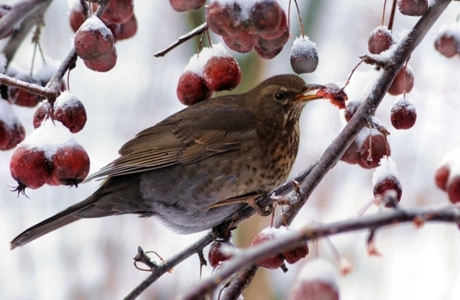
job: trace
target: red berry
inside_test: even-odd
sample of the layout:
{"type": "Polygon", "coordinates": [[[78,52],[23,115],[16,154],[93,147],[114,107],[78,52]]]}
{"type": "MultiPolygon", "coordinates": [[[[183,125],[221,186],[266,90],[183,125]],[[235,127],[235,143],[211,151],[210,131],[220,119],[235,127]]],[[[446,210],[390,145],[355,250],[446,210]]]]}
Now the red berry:
{"type": "Polygon", "coordinates": [[[109,50],[103,53],[92,59],[84,60],[83,61],[86,67],[87,67],[91,70],[99,72],[105,72],[109,71],[114,67],[115,67],[117,60],[117,52],[115,46],[112,46],[109,50]]]}
{"type": "MultiPolygon", "coordinates": [[[[251,247],[255,246],[274,239],[281,234],[286,232],[286,229],[268,227],[265,228],[255,236],[251,243],[251,247]]],[[[276,269],[280,267],[284,264],[284,259],[283,254],[279,253],[261,260],[257,262],[258,265],[269,269],[276,269]]]]}
{"type": "Polygon", "coordinates": [[[277,56],[283,49],[284,45],[285,45],[289,38],[289,30],[286,30],[282,35],[275,39],[271,40],[267,40],[260,37],[258,42],[256,46],[255,47],[256,53],[263,58],[267,59],[271,59],[277,56]]]}
{"type": "Polygon", "coordinates": [[[272,59],[278,55],[283,49],[284,46],[271,50],[265,50],[259,47],[261,46],[257,45],[254,48],[254,49],[259,56],[265,59],[272,59]]]}
{"type": "Polygon", "coordinates": [[[238,3],[232,3],[227,5],[221,6],[221,3],[218,1],[211,1],[207,7],[206,14],[206,19],[209,29],[219,35],[233,35],[243,30],[240,26],[240,14],[242,9],[238,3]]]}
{"type": "Polygon", "coordinates": [[[282,13],[280,25],[279,25],[278,29],[273,32],[262,32],[259,34],[261,38],[265,39],[266,40],[272,40],[277,38],[284,34],[286,31],[290,31],[289,30],[287,22],[287,18],[285,12],[283,11],[282,13]]]}
{"type": "Polygon", "coordinates": [[[81,5],[81,1],[74,1],[74,4],[71,9],[69,15],[69,23],[71,27],[74,32],[77,32],[80,27],[85,21],[87,17],[87,13],[88,7],[85,5],[81,5]]]}
{"type": "Polygon", "coordinates": [[[41,123],[48,117],[51,111],[51,104],[50,106],[49,102],[42,102],[38,107],[34,114],[33,119],[33,125],[35,129],[39,127],[40,127],[41,123]]]}
{"type": "Polygon", "coordinates": [[[53,155],[51,160],[53,167],[51,174],[52,180],[64,185],[76,186],[84,180],[89,173],[90,165],[89,157],[83,147],[77,144],[68,146],[66,145],[58,149],[56,153],[53,155]]]}
{"type": "Polygon", "coordinates": [[[131,18],[126,22],[121,24],[112,24],[108,25],[108,26],[112,33],[114,37],[115,42],[133,37],[136,33],[138,27],[137,20],[134,14],[133,14],[131,18]]]}
{"type": "Polygon", "coordinates": [[[428,0],[398,0],[398,8],[400,12],[404,15],[413,16],[420,16],[424,14],[428,8],[428,0]]]}
{"type": "Polygon", "coordinates": [[[324,98],[329,99],[329,101],[340,109],[342,109],[346,108],[346,102],[348,99],[348,97],[343,90],[343,88],[341,88],[335,84],[327,84],[317,91],[317,95],[324,98]]]}
{"type": "Polygon", "coordinates": [[[37,148],[33,148],[22,145],[19,145],[14,152],[10,160],[10,171],[12,176],[19,184],[17,191],[22,192],[27,187],[32,189],[36,189],[44,185],[50,175],[50,164],[43,150],[37,148]]]}
{"type": "Polygon", "coordinates": [[[114,39],[113,35],[109,29],[100,19],[93,15],[85,21],[76,33],[74,39],[74,44],[75,50],[79,57],[85,60],[94,60],[107,53],[112,47],[113,49],[114,39]]]}
{"type": "Polygon", "coordinates": [[[209,59],[204,67],[203,76],[204,82],[208,89],[212,91],[217,91],[230,90],[236,87],[241,81],[241,70],[236,59],[231,56],[214,56],[209,59]]]}
{"type": "Polygon", "coordinates": [[[406,67],[401,68],[388,90],[388,93],[392,95],[400,95],[404,93],[409,93],[412,89],[414,85],[414,77],[412,69],[409,65],[406,67]]]}
{"type": "Polygon", "coordinates": [[[391,152],[390,147],[386,138],[383,134],[374,129],[369,132],[368,129],[363,129],[368,133],[363,142],[360,148],[360,156],[359,165],[364,168],[369,169],[374,168],[378,166],[381,158],[386,155],[389,156],[391,152]]]}
{"type": "Polygon", "coordinates": [[[23,126],[18,122],[11,125],[7,125],[3,120],[0,120],[0,150],[9,150],[15,147],[24,140],[25,136],[25,130],[23,126]]]}
{"type": "Polygon", "coordinates": [[[189,71],[187,71],[180,76],[176,92],[179,99],[184,105],[191,105],[211,98],[213,92],[209,90],[205,84],[203,78],[196,73],[189,71]]]}
{"type": "Polygon", "coordinates": [[[232,50],[242,53],[245,53],[251,51],[257,43],[260,37],[256,35],[252,35],[245,31],[242,31],[238,33],[233,35],[227,35],[223,36],[223,40],[226,45],[232,50]]]}
{"type": "Polygon", "coordinates": [[[290,264],[294,264],[295,263],[302,258],[306,257],[306,256],[309,252],[308,246],[307,242],[303,242],[295,248],[285,252],[282,254],[287,262],[290,264]]]}
{"type": "Polygon", "coordinates": [[[202,7],[203,7],[206,2],[206,0],[169,0],[171,7],[175,10],[179,12],[182,12],[190,10],[198,9],[202,7]]]}
{"type": "Polygon", "coordinates": [[[249,34],[274,33],[279,29],[282,19],[284,12],[278,2],[274,0],[257,1],[251,9],[250,8],[249,17],[247,23],[249,34]]]}
{"type": "Polygon", "coordinates": [[[439,188],[442,190],[447,191],[447,183],[449,178],[450,172],[450,167],[447,165],[443,165],[437,169],[435,173],[435,182],[438,188],[439,188]]]}
{"type": "Polygon", "coordinates": [[[227,242],[215,241],[211,244],[208,256],[208,260],[211,266],[211,267],[215,268],[220,265],[220,263],[229,259],[233,256],[232,255],[227,253],[221,250],[222,246],[227,247],[235,247],[233,243],[234,242],[229,241],[227,242]]]}
{"type": "Polygon", "coordinates": [[[87,118],[86,111],[81,101],[69,92],[63,92],[56,100],[54,104],[54,112],[53,116],[55,120],[59,121],[73,133],[81,131],[86,123],[87,118]]]}
{"type": "Polygon", "coordinates": [[[121,24],[127,22],[133,14],[133,0],[110,0],[106,8],[102,14],[101,19],[107,24],[121,24]]]}
{"type": "Polygon", "coordinates": [[[394,201],[396,201],[396,203],[393,202],[391,202],[385,203],[385,207],[393,207],[396,205],[394,204],[399,203],[402,195],[402,188],[400,183],[397,177],[391,175],[389,176],[384,177],[386,178],[379,179],[379,181],[375,183],[373,190],[373,193],[376,198],[379,194],[381,197],[385,197],[387,193],[391,190],[395,192],[395,196],[394,201]]]}
{"type": "Polygon", "coordinates": [[[354,140],[346,150],[341,158],[341,160],[350,164],[358,164],[361,158],[360,152],[356,140],[354,140]]]}
{"type": "Polygon", "coordinates": [[[395,43],[390,31],[388,30],[386,26],[380,26],[376,28],[371,32],[371,33],[368,40],[368,49],[370,53],[375,54],[379,54],[384,51],[389,49],[391,45],[395,43]]]}
{"type": "Polygon", "coordinates": [[[441,28],[439,33],[435,41],[435,48],[443,55],[449,58],[454,56],[460,52],[460,28],[457,22],[453,24],[445,25],[441,28]]]}
{"type": "Polygon", "coordinates": [[[415,124],[417,116],[416,110],[414,106],[404,98],[402,98],[394,104],[391,110],[391,122],[395,129],[409,129],[415,124]]]}

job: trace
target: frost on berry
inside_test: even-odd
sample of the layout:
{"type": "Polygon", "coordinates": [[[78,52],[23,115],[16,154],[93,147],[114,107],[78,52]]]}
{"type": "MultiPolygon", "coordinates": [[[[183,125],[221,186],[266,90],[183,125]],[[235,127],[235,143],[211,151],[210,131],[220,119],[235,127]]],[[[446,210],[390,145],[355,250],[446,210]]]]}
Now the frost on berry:
{"type": "Polygon", "coordinates": [[[86,123],[87,119],[86,111],[82,103],[76,96],[69,92],[65,91],[58,97],[54,103],[54,111],[53,115],[54,119],[62,123],[66,127],[73,133],[81,131],[86,123]]]}
{"type": "Polygon", "coordinates": [[[413,16],[420,16],[424,14],[428,8],[429,4],[428,5],[428,0],[398,0],[398,8],[400,12],[404,15],[413,16]]]}
{"type": "Polygon", "coordinates": [[[311,73],[315,71],[318,65],[319,61],[317,48],[315,43],[311,42],[308,37],[304,36],[296,38],[291,49],[290,60],[291,66],[294,72],[298,74],[307,73],[311,73]]]}
{"type": "Polygon", "coordinates": [[[20,122],[13,110],[12,106],[9,102],[5,100],[0,98],[0,150],[8,150],[14,148],[18,144],[24,140],[25,136],[25,130],[23,126],[20,122]]]}
{"type": "Polygon", "coordinates": [[[339,295],[338,278],[337,271],[333,264],[324,259],[318,258],[307,263],[302,269],[297,279],[294,283],[289,298],[291,300],[339,300],[339,295]]]}
{"type": "Polygon", "coordinates": [[[78,56],[84,60],[93,60],[102,55],[108,52],[113,46],[114,42],[114,38],[112,33],[108,27],[97,17],[93,15],[85,21],[76,33],[74,39],[74,47],[76,52],[78,56]]]}
{"type": "Polygon", "coordinates": [[[208,255],[208,260],[211,266],[211,267],[215,268],[219,266],[223,261],[229,260],[232,256],[232,255],[228,250],[235,247],[234,243],[231,241],[215,241],[211,244],[210,249],[208,255]],[[228,247],[227,249],[225,248],[228,247]]]}
{"type": "Polygon", "coordinates": [[[401,68],[390,86],[388,90],[388,93],[392,95],[400,95],[404,93],[409,93],[412,89],[414,85],[414,77],[412,69],[410,65],[407,65],[407,67],[405,66],[401,68]]]}
{"type": "Polygon", "coordinates": [[[379,54],[384,51],[388,50],[395,42],[393,38],[391,33],[386,26],[379,26],[372,31],[368,39],[368,49],[370,53],[375,54],[379,54]]]}
{"type": "Polygon", "coordinates": [[[411,103],[404,97],[397,100],[393,106],[391,110],[390,117],[392,125],[396,129],[410,129],[415,124],[417,116],[415,106],[411,103]]]}
{"type": "Polygon", "coordinates": [[[374,168],[378,166],[381,158],[386,155],[386,156],[390,156],[391,152],[389,144],[385,136],[381,133],[375,129],[363,128],[363,129],[358,136],[357,139],[359,146],[360,159],[358,163],[361,167],[368,169],[374,168]]]}
{"type": "Polygon", "coordinates": [[[355,100],[353,101],[347,101],[346,103],[346,107],[344,111],[344,117],[347,123],[348,122],[349,122],[353,115],[355,114],[359,107],[362,103],[362,101],[359,101],[355,100]]]}
{"type": "Polygon", "coordinates": [[[394,161],[389,157],[385,157],[380,160],[380,165],[376,169],[373,174],[372,182],[374,187],[373,190],[374,197],[380,197],[383,199],[385,207],[394,207],[398,202],[399,204],[402,194],[402,187],[400,183],[396,169],[396,165],[394,161]]]}
{"type": "Polygon", "coordinates": [[[317,91],[316,95],[328,99],[332,104],[336,106],[340,109],[342,109],[346,108],[346,101],[348,100],[348,96],[345,93],[342,88],[335,84],[326,84],[321,88],[317,91]]]}
{"type": "MultiPolygon", "coordinates": [[[[273,240],[283,234],[287,231],[285,227],[278,228],[270,227],[266,227],[260,232],[255,236],[251,243],[251,247],[273,240]]],[[[280,267],[284,264],[284,258],[282,254],[278,253],[261,260],[257,262],[258,265],[270,269],[276,269],[280,267]]]]}
{"type": "Polygon", "coordinates": [[[435,41],[435,49],[443,55],[448,58],[450,58],[454,56],[460,52],[460,27],[458,23],[452,23],[454,24],[449,24],[441,26],[437,37],[435,41]]]}

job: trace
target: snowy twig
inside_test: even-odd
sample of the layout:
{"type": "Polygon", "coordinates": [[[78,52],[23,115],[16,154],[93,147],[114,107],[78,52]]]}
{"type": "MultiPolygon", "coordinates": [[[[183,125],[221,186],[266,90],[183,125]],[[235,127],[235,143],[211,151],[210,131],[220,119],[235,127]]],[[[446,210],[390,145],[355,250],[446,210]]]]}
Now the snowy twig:
{"type": "Polygon", "coordinates": [[[264,243],[259,246],[245,250],[241,250],[229,261],[221,266],[218,271],[208,278],[190,288],[186,293],[176,298],[177,299],[187,300],[202,299],[204,295],[213,291],[224,281],[240,269],[247,265],[276,253],[280,253],[283,249],[287,249],[294,244],[298,244],[303,241],[309,241],[346,232],[356,231],[370,228],[375,230],[380,227],[404,223],[410,223],[420,219],[424,219],[428,222],[436,221],[441,222],[460,223],[460,214],[457,209],[453,209],[441,212],[437,209],[407,210],[394,210],[384,213],[379,213],[359,218],[320,225],[310,226],[305,227],[295,232],[289,232],[276,239],[264,243]],[[430,215],[430,219],[425,217],[430,215]]]}
{"type": "Polygon", "coordinates": [[[154,54],[154,57],[162,57],[175,48],[185,42],[194,37],[198,35],[200,35],[208,29],[207,23],[205,22],[188,33],[178,38],[178,40],[163,50],[160,51],[154,54]]]}

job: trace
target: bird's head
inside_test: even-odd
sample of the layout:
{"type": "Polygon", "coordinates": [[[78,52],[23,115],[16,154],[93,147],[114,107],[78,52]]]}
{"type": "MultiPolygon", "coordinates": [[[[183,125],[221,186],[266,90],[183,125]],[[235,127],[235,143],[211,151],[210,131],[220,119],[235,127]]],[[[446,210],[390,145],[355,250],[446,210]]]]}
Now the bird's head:
{"type": "Polygon", "coordinates": [[[248,107],[259,120],[261,122],[267,125],[278,123],[279,124],[285,124],[290,121],[297,122],[303,107],[307,101],[323,98],[316,95],[316,91],[324,86],[316,84],[308,84],[301,78],[295,75],[277,75],[264,81],[247,93],[249,102],[248,107]]]}

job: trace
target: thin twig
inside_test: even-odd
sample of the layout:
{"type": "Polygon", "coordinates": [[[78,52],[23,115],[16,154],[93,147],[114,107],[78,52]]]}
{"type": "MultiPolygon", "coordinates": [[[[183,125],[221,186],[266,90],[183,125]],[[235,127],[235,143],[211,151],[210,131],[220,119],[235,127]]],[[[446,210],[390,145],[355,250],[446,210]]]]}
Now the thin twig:
{"type": "Polygon", "coordinates": [[[207,23],[206,22],[201,25],[195,28],[195,29],[188,33],[178,38],[178,40],[169,46],[165,49],[158,52],[154,54],[154,57],[162,57],[175,48],[183,43],[196,36],[201,34],[208,29],[207,23]]]}

